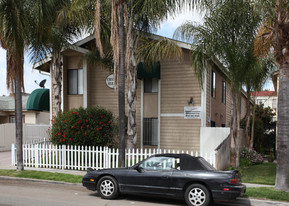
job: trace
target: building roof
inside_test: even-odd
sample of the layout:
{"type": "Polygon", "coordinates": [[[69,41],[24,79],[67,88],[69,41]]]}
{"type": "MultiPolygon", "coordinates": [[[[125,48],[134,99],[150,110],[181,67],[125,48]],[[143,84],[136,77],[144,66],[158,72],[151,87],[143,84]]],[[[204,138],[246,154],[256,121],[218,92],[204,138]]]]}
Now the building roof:
{"type": "MultiPolygon", "coordinates": [[[[0,111],[15,111],[15,101],[14,96],[0,96],[0,111]]],[[[26,110],[26,104],[30,94],[23,94],[22,97],[22,104],[23,110],[26,110]]]]}
{"type": "Polygon", "coordinates": [[[276,96],[276,92],[274,91],[261,91],[257,92],[251,92],[251,96],[276,96]]]}

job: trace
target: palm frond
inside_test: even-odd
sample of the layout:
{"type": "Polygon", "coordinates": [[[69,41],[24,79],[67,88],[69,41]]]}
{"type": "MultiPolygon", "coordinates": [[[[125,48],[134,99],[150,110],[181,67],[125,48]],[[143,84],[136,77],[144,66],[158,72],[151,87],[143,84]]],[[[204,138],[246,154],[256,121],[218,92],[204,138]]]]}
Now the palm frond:
{"type": "Polygon", "coordinates": [[[148,62],[155,62],[169,58],[172,59],[182,59],[182,50],[176,43],[176,42],[164,37],[158,40],[154,40],[150,38],[142,37],[139,40],[139,45],[137,49],[137,59],[141,61],[148,62]]]}
{"type": "Polygon", "coordinates": [[[271,47],[272,47],[273,33],[273,29],[267,26],[266,27],[267,23],[265,21],[259,29],[255,39],[254,46],[254,55],[258,57],[262,57],[266,56],[269,52],[271,47]]]}

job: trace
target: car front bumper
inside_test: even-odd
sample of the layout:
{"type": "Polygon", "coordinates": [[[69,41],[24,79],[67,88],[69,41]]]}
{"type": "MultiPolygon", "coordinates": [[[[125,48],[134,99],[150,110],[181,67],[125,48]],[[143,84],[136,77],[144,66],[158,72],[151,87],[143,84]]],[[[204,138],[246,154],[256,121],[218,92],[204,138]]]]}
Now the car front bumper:
{"type": "Polygon", "coordinates": [[[246,191],[246,186],[242,184],[238,185],[230,185],[224,186],[222,190],[213,190],[212,193],[214,200],[221,200],[234,199],[238,197],[243,196],[246,191]]]}
{"type": "Polygon", "coordinates": [[[96,187],[96,182],[93,181],[93,182],[89,180],[91,179],[87,178],[83,178],[82,181],[82,185],[88,189],[89,190],[96,191],[97,190],[96,187]]]}

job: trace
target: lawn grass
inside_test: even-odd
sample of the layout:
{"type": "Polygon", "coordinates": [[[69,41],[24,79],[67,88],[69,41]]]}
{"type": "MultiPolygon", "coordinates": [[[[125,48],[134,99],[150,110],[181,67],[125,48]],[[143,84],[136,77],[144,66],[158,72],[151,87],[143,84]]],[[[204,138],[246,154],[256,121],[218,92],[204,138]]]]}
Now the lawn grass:
{"type": "Polygon", "coordinates": [[[47,180],[60,181],[72,183],[81,183],[82,181],[82,176],[78,175],[64,174],[60,173],[56,173],[37,171],[32,171],[26,170],[18,172],[19,171],[13,170],[0,170],[0,176],[5,176],[16,177],[27,178],[40,179],[47,180]]]}
{"type": "Polygon", "coordinates": [[[246,191],[245,196],[253,198],[264,199],[280,201],[285,201],[289,202],[289,193],[287,192],[280,191],[276,190],[275,189],[270,187],[252,188],[247,187],[246,191]]]}
{"type": "Polygon", "coordinates": [[[276,169],[276,163],[262,163],[264,164],[255,165],[248,167],[242,167],[239,169],[241,173],[242,177],[242,182],[247,183],[265,184],[270,185],[275,185],[276,169]]]}

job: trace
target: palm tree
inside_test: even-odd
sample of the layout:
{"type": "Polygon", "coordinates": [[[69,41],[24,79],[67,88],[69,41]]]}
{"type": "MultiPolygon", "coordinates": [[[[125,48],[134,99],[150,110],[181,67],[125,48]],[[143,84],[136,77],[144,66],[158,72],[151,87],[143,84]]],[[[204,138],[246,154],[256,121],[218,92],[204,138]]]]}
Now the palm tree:
{"type": "Polygon", "coordinates": [[[24,170],[22,148],[23,135],[22,116],[22,91],[24,91],[23,72],[24,55],[25,47],[27,44],[27,38],[29,22],[27,17],[28,11],[26,5],[27,1],[22,1],[0,0],[0,39],[1,47],[6,50],[7,72],[7,88],[11,90],[14,95],[15,99],[16,137],[17,161],[17,170],[20,171],[24,170]]]}
{"type": "Polygon", "coordinates": [[[36,5],[31,7],[31,16],[34,16],[33,24],[34,28],[32,30],[30,37],[30,50],[31,58],[34,63],[50,55],[52,59],[50,67],[54,99],[53,111],[55,116],[56,115],[63,110],[61,108],[62,102],[62,90],[61,92],[62,84],[62,64],[63,66],[61,52],[63,48],[69,46],[75,36],[80,33],[78,25],[76,21],[71,21],[69,17],[69,10],[72,2],[69,0],[53,0],[51,1],[41,1],[36,5]]]}
{"type": "MultiPolygon", "coordinates": [[[[134,147],[137,139],[136,114],[136,73],[137,67],[136,50],[138,42],[139,33],[142,31],[151,31],[152,28],[156,28],[162,20],[166,18],[170,12],[172,13],[178,10],[177,6],[183,4],[186,0],[168,0],[164,1],[142,0],[131,0],[127,1],[119,0],[105,1],[95,0],[95,14],[94,29],[96,37],[96,44],[100,55],[103,59],[105,56],[104,47],[103,47],[105,36],[110,35],[110,42],[113,52],[113,62],[115,82],[115,88],[118,89],[119,105],[119,128],[120,162],[120,166],[124,166],[125,132],[125,98],[122,97],[125,93],[125,72],[126,70],[127,84],[128,126],[128,136],[127,147],[131,148],[134,147]],[[103,28],[108,25],[110,21],[110,34],[103,28]],[[111,12],[108,11],[108,4],[110,4],[111,12]],[[110,18],[106,17],[109,12],[110,18]]],[[[78,9],[83,5],[83,1],[75,0],[73,4],[74,8],[74,11],[85,11],[82,9],[78,9]]],[[[91,23],[85,25],[91,29],[91,23]]],[[[76,16],[84,16],[75,12],[76,16]]]]}
{"type": "MultiPolygon", "coordinates": [[[[136,120],[136,94],[137,84],[136,80],[137,60],[136,50],[138,43],[139,36],[140,32],[147,32],[159,26],[159,25],[163,19],[167,18],[169,13],[175,13],[181,5],[182,5],[186,2],[181,0],[167,1],[160,1],[144,0],[134,1],[130,0],[122,3],[124,3],[124,18],[126,38],[125,55],[125,64],[127,80],[128,123],[128,129],[127,133],[128,135],[127,148],[134,148],[137,139],[136,120]]],[[[118,63],[118,53],[117,55],[118,48],[113,46],[114,45],[118,45],[117,43],[120,39],[117,35],[117,29],[115,26],[116,19],[113,8],[116,2],[112,2],[112,20],[111,29],[112,33],[111,38],[111,43],[115,51],[114,55],[115,70],[115,74],[118,63]]],[[[98,48],[102,48],[99,45],[98,48]]]]}
{"type": "MultiPolygon", "coordinates": [[[[201,81],[202,81],[202,77],[207,67],[207,62],[214,62],[217,57],[226,67],[225,71],[227,71],[231,84],[231,90],[233,115],[231,115],[231,124],[230,129],[231,139],[234,144],[232,151],[235,154],[236,166],[239,166],[240,116],[240,98],[243,74],[244,70],[245,70],[244,65],[248,66],[250,63],[247,57],[252,54],[254,35],[260,21],[259,15],[254,8],[253,5],[246,1],[240,0],[225,0],[221,1],[213,1],[216,3],[212,6],[213,3],[207,5],[207,13],[204,18],[204,25],[196,26],[193,22],[188,22],[184,24],[175,31],[175,36],[193,42],[192,47],[193,68],[195,69],[201,81]]],[[[194,3],[200,3],[198,0],[194,3]]]]}
{"type": "Polygon", "coordinates": [[[255,44],[255,54],[258,56],[263,56],[271,52],[270,48],[273,47],[274,49],[275,61],[279,68],[279,82],[278,105],[278,120],[277,125],[278,129],[277,148],[277,168],[275,186],[276,189],[289,192],[289,178],[288,174],[289,168],[289,124],[288,115],[289,87],[288,83],[289,81],[289,40],[289,3],[287,0],[260,0],[262,7],[260,7],[264,15],[263,25],[260,29],[255,44]]]}
{"type": "MultiPolygon", "coordinates": [[[[248,56],[248,60],[251,59],[250,63],[246,68],[247,70],[243,72],[245,77],[243,85],[244,84],[246,88],[246,91],[247,97],[250,97],[251,93],[251,92],[260,91],[265,82],[274,69],[274,65],[271,59],[258,58],[252,53],[250,54],[252,55],[248,56]]],[[[253,110],[252,111],[250,104],[251,98],[248,98],[247,98],[246,107],[246,117],[245,115],[246,122],[245,133],[247,146],[252,149],[253,148],[254,138],[254,122],[256,105],[254,100],[253,106],[253,110]],[[252,112],[253,120],[251,126],[250,124],[251,110],[252,112]],[[250,127],[251,129],[251,134],[250,131],[250,127]]]]}

